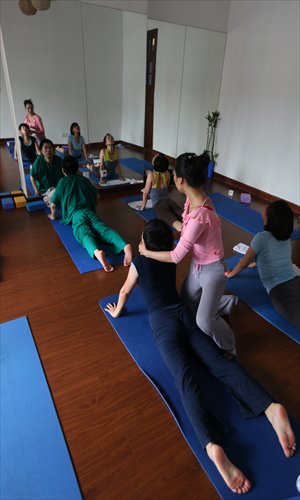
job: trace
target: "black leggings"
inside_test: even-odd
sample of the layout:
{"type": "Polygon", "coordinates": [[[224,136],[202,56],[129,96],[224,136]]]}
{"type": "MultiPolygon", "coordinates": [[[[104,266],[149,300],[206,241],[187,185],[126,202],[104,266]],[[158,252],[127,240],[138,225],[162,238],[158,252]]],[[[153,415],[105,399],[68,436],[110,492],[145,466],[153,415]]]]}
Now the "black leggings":
{"type": "Polygon", "coordinates": [[[296,276],[295,278],[286,282],[280,284],[271,289],[269,293],[270,298],[274,308],[277,312],[293,325],[300,330],[300,276],[296,276]]]}

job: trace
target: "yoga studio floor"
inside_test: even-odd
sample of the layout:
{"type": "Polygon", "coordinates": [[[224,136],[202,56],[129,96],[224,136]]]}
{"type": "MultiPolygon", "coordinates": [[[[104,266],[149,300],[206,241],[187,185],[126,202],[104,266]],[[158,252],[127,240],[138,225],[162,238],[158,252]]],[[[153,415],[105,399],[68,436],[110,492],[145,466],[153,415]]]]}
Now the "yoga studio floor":
{"type": "MultiPolygon", "coordinates": [[[[122,266],[117,267],[113,273],[107,274],[102,270],[80,274],[42,211],[30,213],[24,209],[0,210],[1,233],[1,323],[27,315],[83,494],[85,500],[149,500],[155,498],[159,500],[216,500],[219,496],[187,445],[167,408],[151,385],[141,373],[123,346],[99,307],[98,300],[120,290],[128,271],[122,266]]],[[[300,420],[299,366],[299,346],[294,342],[243,304],[239,302],[232,318],[232,326],[236,334],[238,358],[261,383],[300,420]]],[[[145,222],[122,202],[122,197],[140,193],[141,186],[101,193],[99,213],[106,223],[116,228],[133,247],[135,255],[145,222]]],[[[0,147],[0,192],[19,188],[18,171],[3,143],[0,147]]],[[[226,257],[233,255],[232,247],[239,242],[250,244],[251,235],[223,220],[223,232],[226,257]]],[[[178,266],[178,286],[180,286],[190,264],[188,258],[178,266]]],[[[300,267],[300,239],[293,241],[293,260],[300,267]]],[[[206,188],[226,194],[229,188],[213,180],[206,188]]],[[[250,206],[261,211],[265,203],[255,198],[250,206]]],[[[137,152],[121,149],[119,155],[141,157],[137,152]]]]}

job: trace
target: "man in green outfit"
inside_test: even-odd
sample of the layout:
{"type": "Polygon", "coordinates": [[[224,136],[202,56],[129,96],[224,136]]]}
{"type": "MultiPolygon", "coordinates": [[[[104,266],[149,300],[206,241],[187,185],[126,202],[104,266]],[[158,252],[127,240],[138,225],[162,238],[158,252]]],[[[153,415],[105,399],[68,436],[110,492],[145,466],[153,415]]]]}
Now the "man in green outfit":
{"type": "Polygon", "coordinates": [[[40,148],[42,154],[37,157],[30,170],[30,177],[36,195],[45,193],[50,188],[55,188],[60,180],[63,176],[62,169],[62,160],[54,154],[54,146],[51,140],[47,139],[41,140],[40,148]]]}
{"type": "Polygon", "coordinates": [[[95,258],[100,262],[106,272],[114,271],[113,268],[106,258],[105,252],[99,248],[98,242],[99,240],[109,244],[114,254],[118,254],[123,250],[125,255],[124,258],[124,266],[130,266],[132,259],[132,252],[131,245],[126,243],[120,235],[114,230],[106,226],[96,215],[96,202],[98,194],[97,189],[92,185],[88,179],[78,174],[78,163],[76,159],[72,157],[66,157],[62,163],[62,171],[64,176],[58,183],[54,194],[51,199],[49,219],[56,219],[56,208],[61,206],[62,212],[62,223],[67,224],[72,223],[74,237],[87,251],[91,258],[95,258]]]}

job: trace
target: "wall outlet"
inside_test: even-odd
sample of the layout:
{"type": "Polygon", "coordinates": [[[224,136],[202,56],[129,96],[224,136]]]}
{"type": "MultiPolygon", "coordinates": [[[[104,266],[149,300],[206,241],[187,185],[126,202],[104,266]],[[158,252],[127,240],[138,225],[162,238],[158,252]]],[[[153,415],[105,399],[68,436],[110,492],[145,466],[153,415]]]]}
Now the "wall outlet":
{"type": "Polygon", "coordinates": [[[68,137],[69,134],[67,132],[63,132],[61,135],[61,137],[68,137]]]}

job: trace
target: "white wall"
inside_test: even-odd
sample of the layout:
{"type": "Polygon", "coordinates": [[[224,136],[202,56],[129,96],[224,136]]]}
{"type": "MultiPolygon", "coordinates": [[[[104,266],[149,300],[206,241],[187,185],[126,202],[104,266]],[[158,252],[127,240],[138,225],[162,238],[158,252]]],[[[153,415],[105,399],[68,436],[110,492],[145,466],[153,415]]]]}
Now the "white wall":
{"type": "Polygon", "coordinates": [[[122,130],[120,136],[124,141],[143,147],[144,145],[145,85],[146,61],[146,39],[147,23],[146,16],[123,12],[123,47],[122,51],[123,63],[123,69],[122,108],[122,130]]]}
{"type": "Polygon", "coordinates": [[[120,138],[121,132],[122,110],[122,44],[123,36],[122,11],[100,7],[94,5],[82,4],[84,51],[84,61],[86,73],[86,81],[87,103],[89,134],[89,142],[100,142],[106,133],[111,133],[116,138],[120,138]]]}
{"type": "Polygon", "coordinates": [[[172,24],[149,20],[148,23],[148,29],[153,29],[158,28],[157,54],[156,63],[156,75],[154,101],[153,143],[153,149],[157,150],[174,157],[176,156],[176,151],[181,89],[182,80],[183,60],[185,36],[185,27],[172,24]]]}
{"type": "Polygon", "coordinates": [[[119,9],[125,11],[134,12],[143,14],[147,15],[147,4],[148,4],[147,0],[76,0],[85,3],[96,4],[94,5],[109,7],[113,9],[119,9]]]}
{"type": "Polygon", "coordinates": [[[202,28],[215,31],[227,32],[228,19],[230,7],[230,0],[186,0],[182,1],[174,0],[148,0],[148,18],[194,27],[202,28]]]}
{"type": "Polygon", "coordinates": [[[206,30],[193,28],[187,28],[186,33],[181,100],[178,133],[178,138],[176,156],[189,151],[191,152],[202,153],[206,146],[207,130],[207,121],[205,118],[209,110],[211,112],[218,109],[218,103],[222,72],[226,41],[226,34],[214,32],[206,30]]]}
{"type": "Polygon", "coordinates": [[[195,28],[187,28],[179,25],[150,20],[148,20],[148,29],[158,28],[156,76],[154,103],[153,149],[163,152],[171,156],[175,157],[184,152],[191,151],[199,153],[204,150],[206,142],[207,121],[205,117],[209,111],[217,110],[226,40],[226,34],[195,28]]]}
{"type": "Polygon", "coordinates": [[[297,204],[300,204],[299,149],[299,1],[249,1],[245,0],[241,2],[232,2],[219,108],[221,115],[217,149],[220,154],[216,171],[229,177],[297,204]]]}

